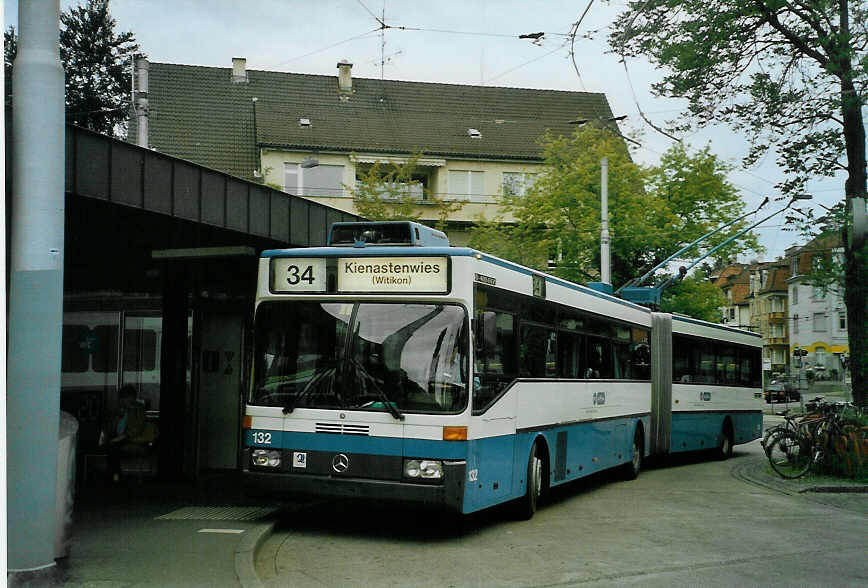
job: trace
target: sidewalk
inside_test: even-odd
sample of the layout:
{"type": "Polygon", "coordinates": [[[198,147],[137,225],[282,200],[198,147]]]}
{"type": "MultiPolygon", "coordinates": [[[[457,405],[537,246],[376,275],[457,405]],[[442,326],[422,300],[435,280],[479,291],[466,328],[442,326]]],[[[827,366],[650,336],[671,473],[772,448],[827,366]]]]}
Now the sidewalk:
{"type": "Polygon", "coordinates": [[[59,574],[64,586],[78,587],[163,586],[261,586],[254,570],[254,552],[259,541],[269,533],[278,508],[246,499],[235,474],[210,475],[194,483],[167,483],[150,480],[134,480],[88,488],[76,499],[70,555],[58,561],[59,574]]]}
{"type": "MultiPolygon", "coordinates": [[[[791,495],[801,495],[813,501],[836,506],[868,515],[868,484],[851,480],[819,475],[810,472],[800,479],[785,479],[776,474],[769,464],[764,452],[761,456],[752,456],[738,462],[732,469],[733,475],[748,482],[776,491],[791,495]]],[[[764,417],[764,429],[783,421],[783,417],[766,413],[764,417]]],[[[758,439],[752,443],[759,443],[758,439]]]]}

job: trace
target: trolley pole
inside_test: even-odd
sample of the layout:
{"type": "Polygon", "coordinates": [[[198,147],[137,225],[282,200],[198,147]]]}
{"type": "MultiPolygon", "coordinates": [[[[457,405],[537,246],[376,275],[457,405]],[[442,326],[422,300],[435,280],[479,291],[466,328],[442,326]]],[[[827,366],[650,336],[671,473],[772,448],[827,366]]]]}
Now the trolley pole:
{"type": "Polygon", "coordinates": [[[55,573],[54,551],[59,414],[63,285],[65,128],[64,113],[64,73],[59,56],[59,0],[30,0],[18,2],[19,33],[18,52],[14,62],[12,136],[13,175],[7,371],[7,473],[8,571],[23,580],[28,577],[48,577],[55,573]]]}

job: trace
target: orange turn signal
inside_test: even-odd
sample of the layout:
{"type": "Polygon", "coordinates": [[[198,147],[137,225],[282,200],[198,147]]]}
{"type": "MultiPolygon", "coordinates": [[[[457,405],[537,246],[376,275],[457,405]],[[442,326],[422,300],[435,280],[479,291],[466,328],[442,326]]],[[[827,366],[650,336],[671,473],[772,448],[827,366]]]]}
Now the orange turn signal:
{"type": "Polygon", "coordinates": [[[443,426],[443,441],[463,441],[467,440],[467,426],[443,426]]]}
{"type": "Polygon", "coordinates": [[[252,417],[248,415],[244,415],[242,421],[242,429],[251,429],[252,427],[252,417]]]}

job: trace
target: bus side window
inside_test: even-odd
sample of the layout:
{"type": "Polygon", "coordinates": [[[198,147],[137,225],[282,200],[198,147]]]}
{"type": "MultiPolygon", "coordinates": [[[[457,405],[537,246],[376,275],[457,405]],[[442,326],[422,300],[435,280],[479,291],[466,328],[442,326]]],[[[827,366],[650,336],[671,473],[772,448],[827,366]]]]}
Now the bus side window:
{"type": "Polygon", "coordinates": [[[512,314],[498,312],[486,311],[476,313],[475,356],[474,366],[475,370],[474,393],[474,409],[481,409],[487,406],[507,384],[515,378],[515,320],[512,314]]]}
{"type": "Polygon", "coordinates": [[[588,337],[588,362],[585,374],[585,379],[610,379],[614,378],[614,364],[612,355],[611,342],[605,339],[594,337],[588,337]]]}

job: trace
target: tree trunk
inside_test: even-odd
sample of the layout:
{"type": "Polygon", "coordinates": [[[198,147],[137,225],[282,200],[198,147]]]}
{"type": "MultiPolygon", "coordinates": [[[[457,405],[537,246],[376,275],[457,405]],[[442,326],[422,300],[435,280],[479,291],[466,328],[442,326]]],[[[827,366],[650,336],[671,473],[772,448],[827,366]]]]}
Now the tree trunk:
{"type": "MultiPolygon", "coordinates": [[[[844,241],[846,258],[845,269],[845,301],[847,308],[850,357],[850,368],[854,403],[860,406],[866,406],[866,393],[868,393],[868,325],[866,319],[868,308],[868,247],[864,242],[858,249],[852,246],[848,237],[849,226],[845,225],[844,232],[844,241]]],[[[852,198],[866,197],[866,158],[865,131],[857,92],[848,75],[844,75],[842,83],[842,99],[843,129],[848,161],[848,177],[845,183],[846,197],[848,201],[848,216],[852,219],[852,198]]]]}

